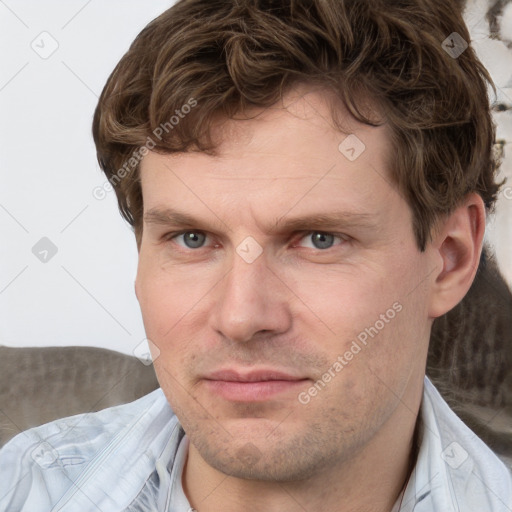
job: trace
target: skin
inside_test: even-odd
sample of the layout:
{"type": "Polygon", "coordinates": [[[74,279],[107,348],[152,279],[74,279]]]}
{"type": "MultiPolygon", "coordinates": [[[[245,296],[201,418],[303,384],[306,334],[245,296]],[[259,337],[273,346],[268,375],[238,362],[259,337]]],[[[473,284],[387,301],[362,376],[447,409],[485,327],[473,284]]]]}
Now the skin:
{"type": "Polygon", "coordinates": [[[413,433],[422,395],[431,320],[455,306],[466,293],[475,275],[485,224],[485,211],[480,196],[471,193],[453,214],[439,222],[425,252],[419,252],[413,233],[411,210],[393,185],[386,166],[390,151],[388,126],[369,127],[345,116],[343,133],[333,127],[326,92],[298,87],[271,109],[255,111],[250,120],[219,121],[216,132],[220,143],[217,157],[197,152],[167,155],[149,153],[140,165],[145,217],[135,286],[148,338],[152,341],[155,370],[164,393],[191,441],[182,481],[191,505],[200,512],[336,510],[342,512],[390,512],[407,478],[413,433]],[[295,387],[255,402],[229,400],[213,391],[203,377],[220,368],[249,369],[272,368],[306,379],[295,387]],[[365,214],[365,218],[330,226],[310,223],[298,229],[273,232],[291,218],[337,211],[365,214]],[[360,332],[374,325],[396,302],[402,307],[349,361],[345,355],[360,332]],[[355,134],[367,147],[358,158],[350,162],[337,148],[348,134],[355,134]],[[305,404],[299,400],[342,356],[346,364],[305,404]],[[155,212],[171,207],[199,219],[191,225],[171,224],[155,212]],[[239,246],[253,253],[255,249],[241,243],[249,236],[256,240],[263,252],[250,264],[236,251],[239,246]],[[192,241],[175,233],[192,231],[192,241]]]}

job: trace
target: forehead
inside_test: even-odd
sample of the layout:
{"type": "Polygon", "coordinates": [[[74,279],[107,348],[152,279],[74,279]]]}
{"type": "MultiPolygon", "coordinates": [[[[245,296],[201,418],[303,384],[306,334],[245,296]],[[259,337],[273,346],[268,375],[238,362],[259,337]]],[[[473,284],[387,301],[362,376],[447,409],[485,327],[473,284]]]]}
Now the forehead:
{"type": "MultiPolygon", "coordinates": [[[[389,155],[390,145],[389,126],[384,123],[378,128],[361,123],[354,119],[334,93],[324,88],[314,88],[303,84],[296,86],[287,92],[279,102],[268,108],[254,108],[239,114],[232,121],[218,116],[217,122],[213,124],[211,133],[221,156],[233,158],[242,157],[244,150],[261,150],[272,147],[272,142],[278,141],[279,152],[291,157],[296,154],[298,158],[303,155],[309,158],[331,158],[333,150],[338,149],[339,142],[352,134],[357,134],[361,140],[367,141],[373,148],[374,152],[381,153],[384,158],[389,155]],[[316,148],[311,144],[303,144],[308,140],[324,139],[324,144],[316,148]],[[331,149],[328,153],[323,153],[327,149],[331,149]]],[[[366,104],[376,120],[380,119],[378,107],[367,99],[366,104]]]]}
{"type": "Polygon", "coordinates": [[[212,126],[214,140],[217,144],[217,152],[215,156],[194,152],[165,155],[152,152],[146,155],[141,165],[141,178],[144,201],[144,211],[179,200],[190,206],[194,203],[213,201],[217,207],[228,200],[234,206],[262,203],[271,204],[281,209],[318,203],[328,197],[333,206],[347,206],[356,211],[378,189],[390,189],[391,183],[387,168],[390,145],[387,125],[373,127],[357,122],[326,92],[298,88],[285,95],[280,103],[265,109],[254,109],[232,120],[220,119],[212,126]],[[332,107],[337,107],[343,130],[333,124],[332,107]]]}
{"type": "MultiPolygon", "coordinates": [[[[216,145],[217,155],[226,158],[243,158],[245,152],[253,150],[260,151],[271,146],[278,136],[280,152],[289,157],[305,155],[309,158],[319,158],[332,156],[323,154],[328,144],[332,143],[329,149],[337,148],[340,141],[344,140],[348,135],[357,134],[360,139],[372,146],[372,153],[381,155],[386,162],[391,150],[390,127],[385,123],[378,127],[372,127],[356,121],[333,92],[322,88],[313,88],[305,84],[298,84],[287,92],[279,102],[268,108],[254,108],[236,115],[234,119],[227,119],[218,115],[210,128],[210,133],[216,145]],[[316,148],[301,143],[310,138],[318,139],[323,138],[325,143],[320,147],[316,148]]],[[[371,99],[366,99],[365,103],[378,120],[380,115],[378,107],[371,99]]],[[[144,158],[141,165],[142,170],[148,166],[147,161],[158,155],[150,151],[149,158],[144,158]]],[[[180,153],[172,156],[189,155],[191,153],[180,153]]]]}

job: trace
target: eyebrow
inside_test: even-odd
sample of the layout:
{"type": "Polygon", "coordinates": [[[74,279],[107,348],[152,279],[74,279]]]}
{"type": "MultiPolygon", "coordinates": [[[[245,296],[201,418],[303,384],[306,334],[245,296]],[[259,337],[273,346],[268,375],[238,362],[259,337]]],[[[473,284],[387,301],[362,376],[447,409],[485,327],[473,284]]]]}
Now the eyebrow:
{"type": "MultiPolygon", "coordinates": [[[[364,212],[335,211],[327,213],[314,213],[298,217],[290,217],[282,216],[264,228],[265,232],[271,235],[277,235],[292,231],[306,230],[315,228],[323,231],[348,227],[375,228],[379,225],[377,215],[364,212]]],[[[218,218],[214,222],[202,220],[186,213],[170,208],[154,208],[144,213],[144,223],[177,227],[184,228],[206,229],[210,227],[221,230],[226,224],[218,218]]]]}

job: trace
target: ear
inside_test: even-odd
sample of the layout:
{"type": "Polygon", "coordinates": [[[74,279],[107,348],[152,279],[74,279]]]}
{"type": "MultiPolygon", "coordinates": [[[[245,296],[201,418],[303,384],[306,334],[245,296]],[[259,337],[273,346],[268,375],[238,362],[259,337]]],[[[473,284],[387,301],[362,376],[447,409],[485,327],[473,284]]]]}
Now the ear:
{"type": "Polygon", "coordinates": [[[463,204],[450,215],[440,220],[429,250],[433,251],[433,258],[440,263],[431,291],[429,307],[429,317],[433,319],[443,315],[454,307],[463,299],[470,287],[476,274],[478,267],[485,229],[486,212],[482,198],[477,193],[470,193],[463,204]]]}

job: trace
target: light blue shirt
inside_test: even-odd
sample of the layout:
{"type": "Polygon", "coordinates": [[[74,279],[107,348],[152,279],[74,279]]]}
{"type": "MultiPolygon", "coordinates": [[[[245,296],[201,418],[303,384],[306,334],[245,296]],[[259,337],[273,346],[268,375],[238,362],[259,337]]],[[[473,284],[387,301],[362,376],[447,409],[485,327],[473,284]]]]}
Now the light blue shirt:
{"type": "MultiPolygon", "coordinates": [[[[189,441],[161,390],[158,389],[134,402],[96,412],[61,419],[19,434],[0,450],[0,512],[189,512],[191,507],[183,491],[181,479],[189,441]]],[[[421,411],[422,433],[417,462],[403,496],[400,512],[512,512],[512,476],[504,464],[451,410],[426,376],[421,411]]],[[[392,512],[399,511],[399,499],[392,512]]]]}

